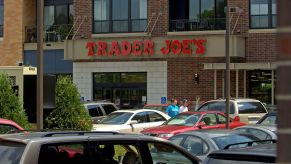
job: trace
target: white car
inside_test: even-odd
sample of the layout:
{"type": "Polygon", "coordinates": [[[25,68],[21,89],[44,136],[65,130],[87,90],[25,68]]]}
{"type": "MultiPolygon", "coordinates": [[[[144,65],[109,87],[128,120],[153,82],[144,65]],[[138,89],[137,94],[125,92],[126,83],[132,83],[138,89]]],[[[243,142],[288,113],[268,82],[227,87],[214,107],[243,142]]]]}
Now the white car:
{"type": "Polygon", "coordinates": [[[158,126],[162,124],[169,119],[170,119],[170,117],[164,113],[156,110],[144,109],[139,109],[137,110],[122,110],[116,111],[110,114],[99,122],[98,124],[94,124],[93,127],[93,131],[116,131],[126,133],[140,133],[143,129],[158,126]]]}

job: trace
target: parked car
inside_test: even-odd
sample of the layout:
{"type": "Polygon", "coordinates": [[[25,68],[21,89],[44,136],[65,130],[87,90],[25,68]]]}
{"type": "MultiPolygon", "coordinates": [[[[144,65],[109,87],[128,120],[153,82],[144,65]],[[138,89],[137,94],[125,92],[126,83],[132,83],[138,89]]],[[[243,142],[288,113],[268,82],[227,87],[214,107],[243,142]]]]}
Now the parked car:
{"type": "MultiPolygon", "coordinates": [[[[211,129],[224,128],[226,127],[225,122],[226,124],[226,117],[224,113],[216,111],[203,111],[199,112],[185,112],[178,115],[172,118],[160,126],[146,129],[140,132],[147,135],[160,137],[166,139],[180,133],[193,130],[207,129],[211,129]]],[[[231,119],[230,126],[230,128],[233,128],[245,125],[245,124],[235,120],[231,119]]]]}
{"type": "Polygon", "coordinates": [[[95,102],[85,102],[84,105],[85,109],[87,109],[91,117],[92,117],[93,123],[98,123],[98,121],[99,121],[107,115],[115,111],[119,110],[119,109],[114,103],[105,101],[97,101],[95,102]]]}
{"type": "Polygon", "coordinates": [[[110,114],[99,122],[98,124],[94,124],[93,127],[93,131],[115,131],[129,133],[138,133],[142,130],[149,127],[154,127],[158,126],[162,124],[169,119],[170,119],[170,117],[162,112],[156,110],[146,109],[140,109],[138,110],[121,110],[114,112],[110,114]]]}
{"type": "Polygon", "coordinates": [[[277,153],[277,149],[276,144],[260,144],[262,145],[258,145],[250,147],[238,148],[234,148],[226,150],[221,150],[210,153],[207,158],[203,161],[203,164],[253,164],[272,163],[276,163],[277,153]]]}
{"type": "Polygon", "coordinates": [[[21,133],[5,135],[1,135],[0,146],[0,163],[7,164],[64,164],[68,163],[77,164],[91,164],[96,163],[101,164],[116,163],[131,164],[138,163],[151,164],[149,163],[188,164],[197,164],[201,161],[182,148],[168,141],[151,137],[140,135],[119,134],[115,132],[27,132],[25,133],[21,133]]]}
{"type": "MultiPolygon", "coordinates": [[[[266,108],[259,100],[251,99],[231,99],[230,102],[230,117],[233,118],[240,119],[240,121],[249,124],[255,124],[262,117],[268,112],[266,108]]],[[[198,110],[199,111],[220,111],[225,113],[225,99],[220,99],[216,100],[213,100],[205,102],[198,110]]]]}
{"type": "Polygon", "coordinates": [[[170,138],[169,139],[169,140],[178,145],[179,145],[187,150],[192,154],[203,160],[207,157],[207,155],[213,151],[218,150],[224,149],[227,145],[236,143],[254,141],[259,140],[258,138],[253,135],[238,132],[238,131],[229,130],[225,129],[211,129],[211,130],[189,131],[190,132],[181,133],[170,138]]]}
{"type": "Polygon", "coordinates": [[[151,109],[160,111],[164,113],[165,113],[166,109],[168,106],[168,104],[147,104],[143,106],[143,109],[151,109]]]}
{"type": "Polygon", "coordinates": [[[22,127],[13,121],[12,120],[4,119],[0,118],[0,134],[3,134],[11,132],[21,130],[19,131],[24,130],[22,127]]]}
{"type": "Polygon", "coordinates": [[[261,118],[257,123],[257,124],[264,125],[277,125],[277,112],[272,112],[268,113],[261,118]]]}
{"type": "Polygon", "coordinates": [[[276,140],[277,138],[277,126],[275,125],[266,125],[257,124],[253,125],[250,125],[242,126],[234,129],[241,132],[242,132],[251,134],[256,136],[261,140],[267,140],[272,139],[276,140]]]}

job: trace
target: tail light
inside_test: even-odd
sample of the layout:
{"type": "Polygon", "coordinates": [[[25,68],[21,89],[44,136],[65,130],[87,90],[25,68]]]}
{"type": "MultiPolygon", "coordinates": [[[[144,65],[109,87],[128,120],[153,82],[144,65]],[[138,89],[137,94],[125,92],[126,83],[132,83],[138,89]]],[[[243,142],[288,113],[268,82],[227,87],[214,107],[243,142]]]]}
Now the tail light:
{"type": "Polygon", "coordinates": [[[233,120],[236,121],[240,121],[240,117],[239,116],[235,116],[233,120]]]}

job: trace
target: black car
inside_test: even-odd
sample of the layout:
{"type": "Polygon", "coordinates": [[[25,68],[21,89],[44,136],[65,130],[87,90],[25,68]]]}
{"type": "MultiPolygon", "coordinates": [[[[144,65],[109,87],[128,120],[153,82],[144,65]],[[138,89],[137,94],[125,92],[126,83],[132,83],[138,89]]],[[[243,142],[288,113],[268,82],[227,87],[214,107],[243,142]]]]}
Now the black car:
{"type": "Polygon", "coordinates": [[[239,148],[235,148],[224,150],[216,151],[209,154],[207,158],[203,161],[203,164],[253,164],[272,163],[276,163],[276,161],[277,153],[276,155],[277,149],[276,144],[260,144],[258,145],[249,147],[239,148]]]}

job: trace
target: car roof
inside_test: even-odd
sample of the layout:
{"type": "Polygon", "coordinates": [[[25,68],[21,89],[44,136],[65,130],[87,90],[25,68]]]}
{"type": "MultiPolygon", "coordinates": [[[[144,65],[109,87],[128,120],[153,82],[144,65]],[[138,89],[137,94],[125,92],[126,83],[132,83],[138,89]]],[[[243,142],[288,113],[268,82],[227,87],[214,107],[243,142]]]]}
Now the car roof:
{"type": "Polygon", "coordinates": [[[7,134],[5,134],[0,136],[0,142],[6,141],[17,142],[23,143],[26,144],[32,141],[45,141],[46,143],[53,142],[62,142],[76,140],[87,140],[91,138],[92,139],[97,139],[106,141],[107,140],[133,140],[154,141],[163,141],[163,139],[137,134],[126,134],[115,132],[106,131],[102,132],[83,132],[79,131],[61,132],[25,132],[25,131],[21,133],[7,134]]]}
{"type": "Polygon", "coordinates": [[[150,109],[135,109],[133,110],[128,109],[124,110],[120,110],[112,112],[113,113],[118,113],[122,112],[135,113],[142,112],[146,112],[151,111],[149,112],[154,112],[163,113],[161,112],[156,110],[150,109]]]}
{"type": "Polygon", "coordinates": [[[195,112],[191,111],[187,111],[189,112],[184,112],[180,114],[211,114],[216,113],[225,114],[223,112],[217,111],[193,111],[195,112]]]}
{"type": "Polygon", "coordinates": [[[275,157],[276,157],[277,153],[277,149],[276,144],[262,144],[258,145],[249,147],[237,148],[233,148],[225,150],[221,150],[213,152],[208,156],[213,156],[220,155],[218,156],[236,155],[241,155],[258,156],[275,157]]]}
{"type": "Polygon", "coordinates": [[[145,104],[144,106],[146,107],[147,106],[168,106],[170,104],[145,104]]]}
{"type": "Polygon", "coordinates": [[[246,134],[238,131],[236,131],[229,129],[210,129],[208,130],[202,130],[190,131],[178,134],[179,135],[193,135],[200,136],[204,138],[213,138],[218,137],[231,135],[236,134],[246,134]]]}
{"type": "MultiPolygon", "coordinates": [[[[230,101],[245,102],[261,102],[259,100],[248,98],[231,98],[230,101]]],[[[209,102],[222,101],[226,101],[226,99],[216,99],[214,100],[210,100],[206,102],[209,102]]]]}
{"type": "Polygon", "coordinates": [[[239,127],[236,129],[245,128],[253,128],[260,129],[264,129],[274,132],[278,131],[277,130],[277,125],[265,125],[257,124],[253,124],[251,125],[247,125],[239,127]]]}
{"type": "Polygon", "coordinates": [[[85,105],[89,105],[102,104],[115,104],[109,101],[87,101],[82,103],[85,105]]]}

